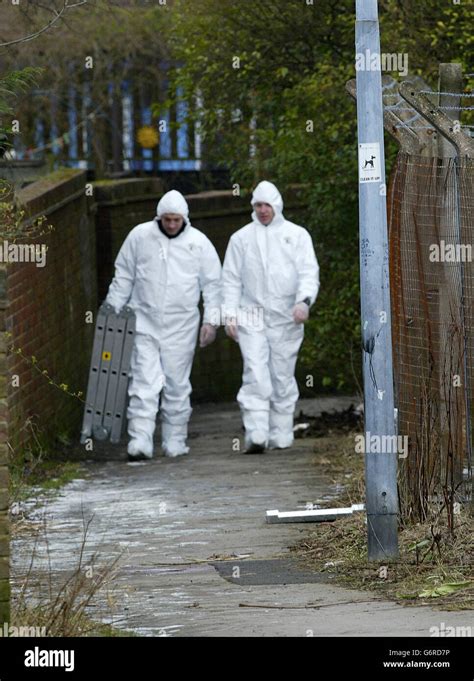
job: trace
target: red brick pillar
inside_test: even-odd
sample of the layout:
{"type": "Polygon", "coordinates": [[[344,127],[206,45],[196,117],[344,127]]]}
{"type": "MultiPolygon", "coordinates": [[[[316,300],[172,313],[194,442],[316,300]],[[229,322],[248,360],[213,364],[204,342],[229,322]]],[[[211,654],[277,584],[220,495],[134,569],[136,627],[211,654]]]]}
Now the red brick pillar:
{"type": "Polygon", "coordinates": [[[8,437],[7,402],[7,363],[6,359],[7,349],[7,344],[4,334],[5,329],[6,287],[6,269],[3,265],[0,269],[0,627],[6,622],[10,622],[10,587],[9,580],[10,552],[8,508],[9,498],[9,478],[7,441],[8,437]]]}

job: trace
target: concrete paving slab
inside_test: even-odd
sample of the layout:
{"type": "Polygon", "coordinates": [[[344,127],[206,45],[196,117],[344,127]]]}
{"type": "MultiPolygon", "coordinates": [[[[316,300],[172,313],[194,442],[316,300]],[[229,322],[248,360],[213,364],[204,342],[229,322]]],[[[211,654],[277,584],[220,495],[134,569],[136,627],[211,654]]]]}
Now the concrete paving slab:
{"type": "MultiPolygon", "coordinates": [[[[334,498],[338,488],[317,469],[314,439],[299,439],[291,450],[271,451],[259,456],[245,456],[235,449],[236,441],[242,440],[240,417],[235,405],[202,405],[195,408],[190,429],[191,454],[171,460],[158,455],[150,462],[129,464],[124,460],[124,446],[86,463],[87,478],[69,483],[57,498],[37,508],[31,515],[32,522],[46,521],[48,545],[39,541],[32,577],[41,581],[50,569],[54,583],[60,583],[77,564],[85,525],[90,521],[84,561],[86,566],[96,551],[101,565],[119,557],[115,579],[91,609],[91,616],[146,636],[430,636],[430,625],[472,625],[472,612],[445,613],[426,607],[408,609],[373,595],[342,588],[295,565],[288,549],[311,530],[298,524],[266,524],[265,511],[273,508],[303,510],[307,503],[334,498]]],[[[15,572],[25,572],[29,565],[33,543],[32,537],[20,536],[11,543],[15,572]]],[[[302,401],[301,407],[306,414],[348,406],[355,397],[302,401]]]]}

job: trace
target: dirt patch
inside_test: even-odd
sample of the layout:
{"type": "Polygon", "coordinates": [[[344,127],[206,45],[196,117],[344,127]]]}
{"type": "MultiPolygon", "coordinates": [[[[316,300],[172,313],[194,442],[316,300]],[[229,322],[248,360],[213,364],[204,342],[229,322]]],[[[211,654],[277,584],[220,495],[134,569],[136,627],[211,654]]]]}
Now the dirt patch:
{"type": "Polygon", "coordinates": [[[315,417],[305,415],[302,409],[295,418],[295,423],[298,427],[295,433],[296,438],[329,436],[333,434],[341,434],[345,433],[350,434],[358,432],[363,432],[363,421],[362,414],[359,408],[352,403],[347,409],[338,411],[335,410],[331,412],[322,411],[320,415],[315,417]]]}

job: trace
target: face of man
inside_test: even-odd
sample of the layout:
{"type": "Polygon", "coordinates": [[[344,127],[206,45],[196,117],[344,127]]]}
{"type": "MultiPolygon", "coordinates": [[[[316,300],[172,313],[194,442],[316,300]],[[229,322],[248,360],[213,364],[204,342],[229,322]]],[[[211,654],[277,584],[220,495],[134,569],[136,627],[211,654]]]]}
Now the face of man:
{"type": "Polygon", "coordinates": [[[262,224],[267,225],[271,222],[275,214],[273,209],[271,205],[267,203],[258,202],[254,204],[254,208],[258,219],[262,224]]]}
{"type": "Polygon", "coordinates": [[[178,233],[183,225],[184,219],[182,215],[176,214],[165,214],[160,217],[163,228],[168,234],[172,236],[178,233]]]}

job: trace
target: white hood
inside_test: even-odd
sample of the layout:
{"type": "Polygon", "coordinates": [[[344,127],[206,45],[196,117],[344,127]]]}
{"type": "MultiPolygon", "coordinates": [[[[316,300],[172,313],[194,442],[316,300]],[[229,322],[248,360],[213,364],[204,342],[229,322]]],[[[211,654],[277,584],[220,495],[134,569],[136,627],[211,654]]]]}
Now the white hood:
{"type": "Polygon", "coordinates": [[[157,206],[157,216],[159,219],[165,214],[177,214],[182,215],[185,221],[186,225],[190,225],[189,214],[189,207],[183,195],[179,192],[175,190],[172,190],[163,195],[157,206]]]}
{"type": "MultiPolygon", "coordinates": [[[[283,200],[278,188],[272,183],[267,181],[263,181],[258,184],[253,193],[251,202],[252,206],[257,202],[266,203],[272,206],[275,215],[272,221],[268,226],[273,225],[284,220],[283,213],[283,200]]],[[[255,211],[252,214],[252,219],[261,225],[255,211]]]]}

